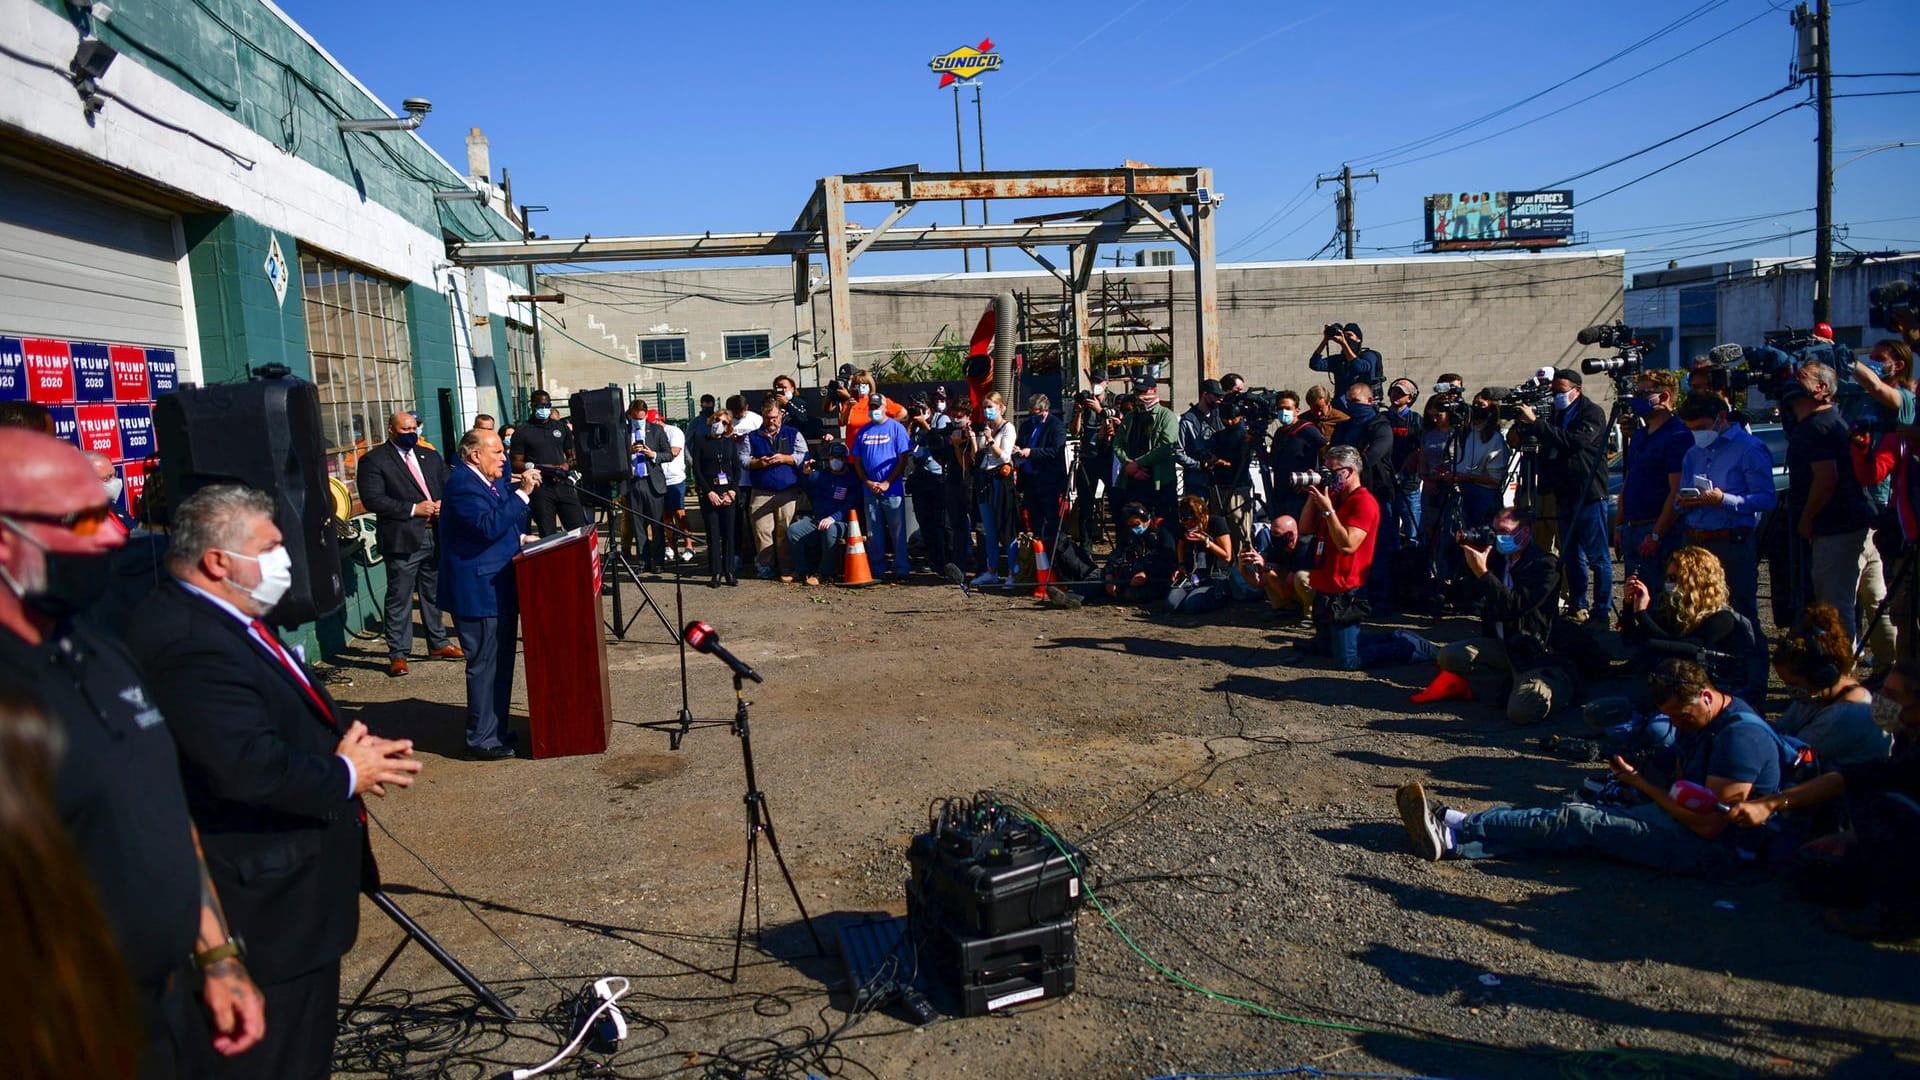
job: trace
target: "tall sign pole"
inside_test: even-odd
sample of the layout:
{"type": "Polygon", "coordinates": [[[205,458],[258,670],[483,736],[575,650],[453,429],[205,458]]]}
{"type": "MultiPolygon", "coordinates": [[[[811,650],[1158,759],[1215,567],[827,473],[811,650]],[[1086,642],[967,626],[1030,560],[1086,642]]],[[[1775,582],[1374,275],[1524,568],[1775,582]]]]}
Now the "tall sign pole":
{"type": "MultiPolygon", "coordinates": [[[[933,58],[929,63],[930,69],[940,75],[939,88],[954,87],[956,151],[959,171],[966,172],[961,117],[960,87],[963,82],[974,87],[979,168],[983,171],[985,167],[983,109],[980,87],[976,78],[985,72],[999,70],[1002,60],[991,39],[984,39],[976,46],[966,46],[933,58]]],[[[991,221],[987,200],[982,199],[982,223],[991,221]]],[[[961,224],[967,223],[966,200],[960,200],[961,224]]],[[[963,247],[963,270],[970,271],[969,251],[963,247]]],[[[987,271],[992,270],[992,256],[989,248],[984,255],[987,271]]]]}

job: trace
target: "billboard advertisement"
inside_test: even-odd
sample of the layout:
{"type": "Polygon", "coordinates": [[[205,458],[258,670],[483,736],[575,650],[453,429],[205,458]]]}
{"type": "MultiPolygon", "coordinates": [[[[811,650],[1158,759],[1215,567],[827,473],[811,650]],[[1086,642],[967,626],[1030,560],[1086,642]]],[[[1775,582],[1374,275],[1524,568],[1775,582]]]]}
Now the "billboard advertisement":
{"type": "Polygon", "coordinates": [[[1568,244],[1573,236],[1573,193],[1569,190],[1439,193],[1426,198],[1426,238],[1435,251],[1513,247],[1541,247],[1568,244]]]}

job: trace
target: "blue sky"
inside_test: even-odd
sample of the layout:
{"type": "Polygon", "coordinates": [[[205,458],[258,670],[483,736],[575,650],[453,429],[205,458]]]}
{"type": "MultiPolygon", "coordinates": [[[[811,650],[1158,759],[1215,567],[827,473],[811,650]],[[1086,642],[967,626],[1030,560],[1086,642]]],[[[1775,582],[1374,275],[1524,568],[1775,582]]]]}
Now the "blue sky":
{"type": "MultiPolygon", "coordinates": [[[[1381,175],[1356,185],[1361,255],[1413,253],[1421,239],[1421,196],[1448,190],[1520,190],[1549,185],[1678,133],[1785,86],[1794,44],[1786,0],[1572,3],[1246,3],[1182,0],[952,5],[704,3],[554,4],[282,0],[282,6],[387,103],[425,95],[436,107],[422,134],[447,160],[463,166],[467,128],[480,125],[491,139],[494,167],[511,169],[517,200],[551,206],[535,225],[555,237],[784,228],[820,176],[911,163],[938,170],[955,166],[953,96],[926,67],[932,56],[991,37],[1005,67],[981,78],[991,168],[1095,168],[1133,161],[1212,168],[1227,201],[1217,218],[1222,261],[1309,258],[1334,235],[1332,185],[1314,191],[1313,179],[1348,162],[1381,175]],[[1524,100],[1598,64],[1593,71],[1531,101],[1524,100]]],[[[1657,150],[1574,181],[1576,225],[1598,247],[1626,247],[1629,270],[1753,255],[1807,255],[1812,249],[1815,111],[1801,107],[1590,205],[1587,201],[1807,97],[1795,89],[1657,150]]],[[[1837,172],[1836,215],[1848,244],[1865,251],[1920,247],[1920,147],[1862,156],[1837,172]]],[[[1834,69],[1842,74],[1916,71],[1911,0],[1858,0],[1834,6],[1834,69]]],[[[1836,100],[1836,163],[1890,142],[1920,142],[1920,94],[1836,100]]],[[[860,274],[958,270],[958,252],[869,254],[856,265],[860,274]]],[[[1920,90],[1920,78],[1840,78],[1836,93],[1920,90]]],[[[921,206],[909,221],[958,222],[950,204],[921,206]]],[[[964,97],[968,167],[976,167],[971,91],[964,97]]],[[[996,219],[1075,204],[996,208],[996,219]]],[[[996,269],[1025,266],[1024,255],[997,255],[996,269]]],[[[875,224],[885,208],[864,207],[853,217],[875,224]]]]}

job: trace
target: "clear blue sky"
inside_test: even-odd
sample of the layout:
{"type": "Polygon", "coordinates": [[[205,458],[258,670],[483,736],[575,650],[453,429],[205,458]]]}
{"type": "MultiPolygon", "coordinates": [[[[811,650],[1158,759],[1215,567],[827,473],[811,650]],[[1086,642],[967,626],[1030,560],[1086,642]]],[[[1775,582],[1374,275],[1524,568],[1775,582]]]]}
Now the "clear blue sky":
{"type": "MultiPolygon", "coordinates": [[[[1410,253],[1421,240],[1421,196],[1448,190],[1520,190],[1549,185],[1684,130],[1785,86],[1794,42],[1785,0],[1623,0],[1617,3],[1181,2],[904,4],[416,2],[397,6],[385,0],[281,0],[285,9],[386,102],[426,95],[436,107],[421,135],[459,167],[469,126],[491,137],[494,167],[511,169],[517,200],[552,206],[535,224],[555,237],[764,229],[788,226],[819,176],[911,163],[938,170],[955,166],[953,96],[926,67],[932,56],[991,37],[1006,66],[983,77],[988,163],[993,168],[1091,168],[1136,161],[1211,168],[1228,200],[1217,221],[1223,262],[1311,257],[1334,233],[1331,186],[1314,191],[1312,180],[1347,163],[1382,174],[1356,186],[1362,254],[1410,253]],[[1597,64],[1597,69],[1524,105],[1519,102],[1597,64]]],[[[1815,113],[1804,107],[1594,203],[1587,201],[1806,97],[1794,90],[1660,149],[1575,181],[1576,225],[1596,246],[1628,248],[1630,270],[1751,255],[1807,255],[1812,249],[1815,113]]],[[[1837,172],[1836,219],[1858,249],[1920,248],[1920,147],[1865,156],[1837,172]]],[[[1834,6],[1834,69],[1841,73],[1917,71],[1912,0],[1858,0],[1834,6]]],[[[1851,98],[1836,101],[1836,163],[1887,142],[1920,142],[1920,95],[1851,98]]],[[[857,274],[957,270],[958,252],[864,256],[857,274]]],[[[1836,93],[1920,90],[1920,77],[1837,79],[1836,93]]],[[[957,222],[954,206],[928,204],[908,220],[957,222]]],[[[976,167],[970,91],[965,108],[968,167],[976,167]]],[[[1022,254],[996,256],[998,270],[1027,265],[1022,254]]],[[[854,211],[872,225],[885,207],[854,211]]]]}

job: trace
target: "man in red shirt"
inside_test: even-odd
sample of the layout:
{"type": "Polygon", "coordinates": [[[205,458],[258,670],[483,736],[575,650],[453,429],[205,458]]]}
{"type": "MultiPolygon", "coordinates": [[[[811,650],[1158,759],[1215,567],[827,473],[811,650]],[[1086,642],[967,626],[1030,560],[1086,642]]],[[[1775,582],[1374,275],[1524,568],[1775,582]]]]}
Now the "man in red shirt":
{"type": "Polygon", "coordinates": [[[1360,622],[1371,612],[1364,590],[1373,558],[1381,514],[1377,500],[1361,485],[1362,457],[1355,448],[1338,444],[1325,451],[1323,468],[1329,479],[1327,487],[1310,487],[1300,522],[1300,533],[1314,537],[1319,557],[1308,578],[1315,595],[1312,613],[1315,635],[1308,652],[1334,660],[1344,671],[1361,668],[1359,649],[1360,622]]]}

